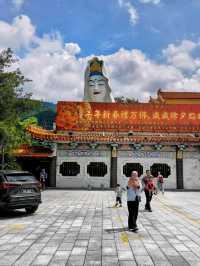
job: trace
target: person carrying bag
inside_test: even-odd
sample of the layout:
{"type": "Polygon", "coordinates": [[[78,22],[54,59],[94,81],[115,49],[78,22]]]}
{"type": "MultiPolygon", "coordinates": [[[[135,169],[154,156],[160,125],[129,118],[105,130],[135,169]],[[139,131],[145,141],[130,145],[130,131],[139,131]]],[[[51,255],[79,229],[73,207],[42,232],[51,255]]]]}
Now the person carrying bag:
{"type": "Polygon", "coordinates": [[[135,232],[138,230],[137,223],[136,224],[137,220],[139,207],[139,203],[141,200],[141,187],[137,171],[132,171],[131,176],[128,181],[127,192],[127,197],[128,215],[128,227],[129,231],[135,232]]]}
{"type": "Polygon", "coordinates": [[[152,212],[151,203],[150,205],[152,198],[154,192],[155,194],[156,188],[154,183],[153,176],[151,174],[150,170],[148,170],[147,169],[146,174],[142,179],[143,188],[145,193],[146,200],[145,209],[146,210],[150,212],[152,212]]]}

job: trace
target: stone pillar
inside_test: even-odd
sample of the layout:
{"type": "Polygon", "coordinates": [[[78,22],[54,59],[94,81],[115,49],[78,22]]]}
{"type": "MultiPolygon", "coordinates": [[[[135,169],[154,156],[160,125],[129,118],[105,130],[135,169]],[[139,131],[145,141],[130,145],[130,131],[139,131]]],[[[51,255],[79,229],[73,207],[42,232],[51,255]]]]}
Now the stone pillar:
{"type": "Polygon", "coordinates": [[[183,150],[178,147],[176,149],[176,177],[177,185],[177,189],[183,189],[184,187],[183,169],[183,150]]]}
{"type": "Polygon", "coordinates": [[[111,147],[111,165],[110,170],[111,168],[110,177],[110,186],[111,188],[115,188],[117,184],[117,149],[118,145],[116,144],[112,144],[111,147]]]}
{"type": "Polygon", "coordinates": [[[56,187],[56,157],[52,157],[50,162],[49,173],[49,186],[52,187],[56,187]]]}

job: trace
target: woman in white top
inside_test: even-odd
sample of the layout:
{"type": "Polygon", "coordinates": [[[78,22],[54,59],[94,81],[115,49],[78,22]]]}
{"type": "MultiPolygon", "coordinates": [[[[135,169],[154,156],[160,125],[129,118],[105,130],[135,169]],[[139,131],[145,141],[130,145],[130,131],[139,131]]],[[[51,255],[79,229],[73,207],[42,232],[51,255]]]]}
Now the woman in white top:
{"type": "Polygon", "coordinates": [[[136,171],[132,171],[131,176],[128,181],[127,198],[127,203],[129,215],[128,216],[128,226],[129,230],[134,232],[138,230],[137,224],[137,220],[139,207],[139,203],[141,198],[140,193],[141,195],[141,190],[140,181],[138,177],[138,172],[136,171]]]}

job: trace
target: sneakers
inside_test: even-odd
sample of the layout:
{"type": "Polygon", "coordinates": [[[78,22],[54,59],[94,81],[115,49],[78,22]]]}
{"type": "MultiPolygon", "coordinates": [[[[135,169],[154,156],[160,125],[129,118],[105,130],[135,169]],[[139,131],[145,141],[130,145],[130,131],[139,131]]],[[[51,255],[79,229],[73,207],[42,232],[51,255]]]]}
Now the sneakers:
{"type": "Polygon", "coordinates": [[[137,232],[139,230],[138,227],[136,227],[132,229],[129,229],[130,232],[137,232]]]}
{"type": "Polygon", "coordinates": [[[143,210],[150,212],[152,212],[152,209],[146,209],[146,208],[143,210]]]}

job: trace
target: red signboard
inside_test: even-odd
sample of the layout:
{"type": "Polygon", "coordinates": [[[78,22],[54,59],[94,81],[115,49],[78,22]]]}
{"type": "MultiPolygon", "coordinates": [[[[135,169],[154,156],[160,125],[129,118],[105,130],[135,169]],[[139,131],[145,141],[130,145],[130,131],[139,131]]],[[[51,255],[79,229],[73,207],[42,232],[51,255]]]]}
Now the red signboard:
{"type": "Polygon", "coordinates": [[[174,105],[176,104],[162,104],[140,103],[129,104],[113,103],[99,103],[77,102],[58,102],[57,107],[57,115],[56,122],[57,130],[68,131],[116,131],[123,132],[132,131],[155,132],[200,132],[200,105],[184,104],[174,105]]]}

